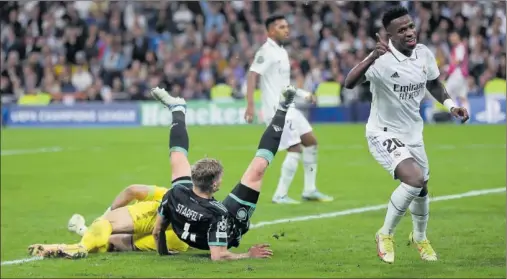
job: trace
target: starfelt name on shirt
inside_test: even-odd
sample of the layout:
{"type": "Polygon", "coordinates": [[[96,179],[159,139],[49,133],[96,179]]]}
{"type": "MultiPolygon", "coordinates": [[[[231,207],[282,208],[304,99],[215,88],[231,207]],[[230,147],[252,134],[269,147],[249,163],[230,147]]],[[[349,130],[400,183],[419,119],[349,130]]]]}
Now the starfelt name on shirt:
{"type": "Polygon", "coordinates": [[[193,221],[200,221],[203,215],[203,214],[197,212],[179,203],[178,203],[176,211],[178,213],[193,221]]]}

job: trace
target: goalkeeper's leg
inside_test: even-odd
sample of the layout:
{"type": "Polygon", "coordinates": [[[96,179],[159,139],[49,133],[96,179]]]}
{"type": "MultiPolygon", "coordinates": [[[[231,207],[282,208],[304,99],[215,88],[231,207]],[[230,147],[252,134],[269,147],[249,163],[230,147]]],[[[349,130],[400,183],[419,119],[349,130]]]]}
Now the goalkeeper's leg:
{"type": "Polygon", "coordinates": [[[62,257],[76,259],[86,257],[88,253],[99,252],[104,252],[108,250],[109,240],[110,236],[114,233],[134,233],[134,223],[128,207],[123,207],[109,212],[103,217],[96,219],[87,229],[79,243],[70,245],[62,244],[44,245],[38,244],[32,245],[28,248],[30,255],[37,255],[47,257],[62,257]]]}

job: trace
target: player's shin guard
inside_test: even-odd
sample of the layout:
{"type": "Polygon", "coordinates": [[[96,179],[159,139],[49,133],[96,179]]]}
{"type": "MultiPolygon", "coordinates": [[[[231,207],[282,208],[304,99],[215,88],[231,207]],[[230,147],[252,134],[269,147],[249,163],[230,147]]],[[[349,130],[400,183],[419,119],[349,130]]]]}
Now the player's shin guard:
{"type": "Polygon", "coordinates": [[[389,202],[384,224],[380,231],[383,235],[390,235],[394,234],[395,229],[401,219],[404,215],[409,206],[414,199],[420,194],[422,188],[417,188],[404,183],[401,183],[394,191],[392,194],[389,202]]]}
{"type": "Polygon", "coordinates": [[[284,128],[286,115],[286,111],[278,109],[275,114],[270,124],[266,129],[260,141],[256,155],[256,157],[261,157],[266,159],[270,164],[278,150],[282,134],[284,128]]]}
{"type": "Polygon", "coordinates": [[[107,247],[112,231],[112,226],[110,222],[105,219],[99,218],[92,224],[84,234],[81,240],[80,245],[84,246],[88,252],[104,247],[107,247]]]}
{"type": "MultiPolygon", "coordinates": [[[[181,152],[187,155],[189,147],[189,139],[186,127],[185,116],[185,112],[182,110],[172,110],[172,123],[170,133],[170,143],[169,141],[170,152],[181,152]]],[[[179,108],[181,107],[176,107],[179,108]]]]}
{"type": "Polygon", "coordinates": [[[429,197],[426,189],[423,189],[420,195],[413,200],[409,207],[412,216],[413,226],[413,236],[415,241],[421,241],[426,240],[426,233],[429,216],[429,197]]]}

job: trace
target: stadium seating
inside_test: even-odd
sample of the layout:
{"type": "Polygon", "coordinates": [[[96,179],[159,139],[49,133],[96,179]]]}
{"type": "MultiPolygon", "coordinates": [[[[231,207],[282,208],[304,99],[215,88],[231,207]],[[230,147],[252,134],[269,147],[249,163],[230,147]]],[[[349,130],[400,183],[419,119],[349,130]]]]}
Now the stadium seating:
{"type": "MultiPolygon", "coordinates": [[[[373,21],[389,3],[358,2],[336,3],[332,2],[313,5],[304,5],[298,2],[291,3],[254,1],[216,2],[203,0],[199,1],[143,2],[121,1],[105,2],[100,5],[94,2],[24,2],[10,1],[0,7],[2,29],[0,93],[3,103],[16,102],[20,104],[30,103],[37,98],[23,96],[29,92],[44,92],[41,99],[51,96],[51,103],[80,101],[109,102],[132,100],[139,101],[152,99],[146,89],[156,84],[188,99],[205,99],[222,102],[242,98],[245,94],[237,94],[246,83],[246,74],[255,52],[266,39],[262,21],[268,12],[284,12],[288,6],[303,12],[288,16],[294,38],[286,46],[292,58],[292,77],[302,82],[303,89],[316,93],[319,106],[327,107],[341,105],[343,99],[348,104],[371,99],[368,84],[359,86],[358,91],[341,90],[340,84],[353,65],[363,59],[375,45],[375,33],[382,32],[380,21],[373,21]],[[331,31],[327,38],[322,35],[325,28],[331,31]],[[346,19],[353,14],[355,19],[346,19]]],[[[421,19],[433,8],[425,2],[401,1],[410,11],[420,30],[419,41],[425,44],[435,53],[443,74],[448,66],[450,46],[447,39],[454,22],[464,16],[466,26],[456,27],[468,44],[470,73],[480,94],[484,89],[496,91],[505,83],[505,28],[500,27],[494,30],[493,22],[506,23],[504,4],[488,1],[470,3],[449,1],[439,3],[440,15],[430,15],[429,26],[423,26],[421,19]],[[487,54],[486,59],[477,56],[474,49],[480,49],[487,54]],[[473,35],[468,31],[472,25],[480,27],[473,35]],[[489,42],[499,44],[490,48],[489,42]],[[436,24],[445,20],[448,24],[436,24]]],[[[255,100],[260,101],[259,91],[255,91],[255,100]]]]}

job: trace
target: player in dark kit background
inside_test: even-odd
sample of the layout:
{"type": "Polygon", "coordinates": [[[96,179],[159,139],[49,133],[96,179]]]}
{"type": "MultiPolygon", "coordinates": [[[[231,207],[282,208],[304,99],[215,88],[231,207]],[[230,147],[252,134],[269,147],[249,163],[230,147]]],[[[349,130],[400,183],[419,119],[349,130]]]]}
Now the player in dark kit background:
{"type": "Polygon", "coordinates": [[[233,260],[247,258],[267,258],[271,256],[272,252],[267,244],[253,245],[247,253],[236,254],[229,251],[229,247],[238,247],[242,236],[248,231],[250,224],[250,219],[256,207],[264,174],[278,150],[288,108],[293,104],[296,89],[292,86],[287,86],[282,94],[284,98],[270,124],[266,129],[260,140],[257,152],[240,181],[223,202],[215,200],[213,196],[220,188],[224,168],[218,160],[207,158],[199,160],[191,167],[187,158],[189,147],[189,140],[185,124],[185,115],[186,103],[183,99],[170,96],[166,90],[157,87],[151,90],[152,95],[172,112],[172,122],[170,134],[170,161],[172,169],[172,187],[165,195],[160,206],[153,234],[158,244],[158,252],[162,255],[169,255],[164,233],[170,224],[178,237],[192,247],[203,250],[210,250],[212,260],[233,260]]]}

